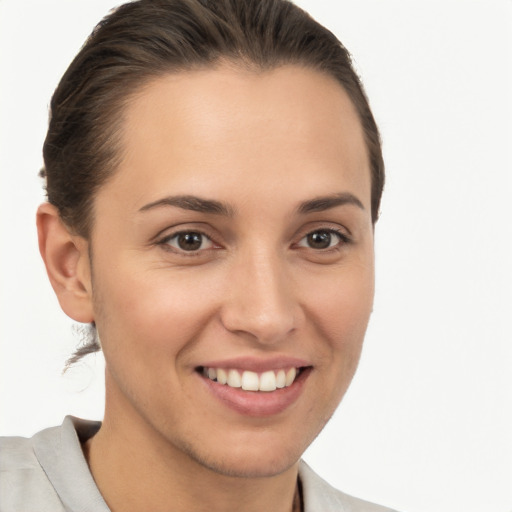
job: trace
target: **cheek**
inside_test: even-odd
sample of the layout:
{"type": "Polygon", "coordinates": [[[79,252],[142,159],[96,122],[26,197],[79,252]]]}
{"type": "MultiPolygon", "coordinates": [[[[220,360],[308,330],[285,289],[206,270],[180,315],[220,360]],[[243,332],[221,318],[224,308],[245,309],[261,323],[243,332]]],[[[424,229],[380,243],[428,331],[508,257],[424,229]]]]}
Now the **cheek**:
{"type": "Polygon", "coordinates": [[[309,297],[309,315],[320,338],[324,340],[322,354],[319,363],[321,367],[327,370],[325,374],[328,379],[325,389],[331,389],[334,401],[338,403],[348,387],[357,367],[366,330],[373,306],[374,284],[373,265],[351,266],[347,272],[339,272],[330,278],[323,281],[323,286],[309,287],[312,291],[309,297]]]}
{"type": "Polygon", "coordinates": [[[352,267],[345,272],[333,273],[332,277],[325,277],[321,283],[313,280],[308,288],[311,290],[308,301],[312,315],[318,319],[318,325],[324,330],[327,337],[335,346],[343,346],[349,344],[362,342],[369,318],[373,307],[374,283],[373,267],[369,265],[361,265],[356,268],[352,267]]]}
{"type": "Polygon", "coordinates": [[[94,289],[95,314],[98,328],[106,353],[114,346],[130,349],[130,354],[143,353],[144,359],[154,357],[155,359],[175,356],[188,342],[196,337],[215,311],[215,295],[210,292],[211,284],[203,279],[192,279],[188,273],[177,274],[156,269],[142,272],[130,272],[119,268],[104,276],[95,276],[98,287],[94,289]]]}

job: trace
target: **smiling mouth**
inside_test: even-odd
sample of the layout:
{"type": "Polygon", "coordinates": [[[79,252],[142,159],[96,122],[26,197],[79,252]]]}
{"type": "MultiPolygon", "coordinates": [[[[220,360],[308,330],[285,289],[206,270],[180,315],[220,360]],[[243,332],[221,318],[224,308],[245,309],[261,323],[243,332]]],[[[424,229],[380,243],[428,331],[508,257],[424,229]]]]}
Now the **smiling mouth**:
{"type": "Polygon", "coordinates": [[[309,367],[292,367],[287,369],[271,370],[259,373],[247,370],[244,371],[232,368],[199,367],[197,370],[205,377],[220,384],[233,388],[240,388],[245,391],[262,392],[271,392],[280,389],[290,387],[304,370],[309,367]]]}

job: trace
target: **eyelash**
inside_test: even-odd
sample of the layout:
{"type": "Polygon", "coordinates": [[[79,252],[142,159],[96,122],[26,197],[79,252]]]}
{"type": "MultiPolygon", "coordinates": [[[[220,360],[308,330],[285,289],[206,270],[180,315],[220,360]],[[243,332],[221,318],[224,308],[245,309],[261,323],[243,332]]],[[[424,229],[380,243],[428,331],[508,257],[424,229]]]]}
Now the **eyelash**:
{"type": "MultiPolygon", "coordinates": [[[[304,246],[299,245],[302,241],[315,234],[324,233],[330,236],[334,235],[338,239],[338,243],[333,246],[330,246],[326,248],[317,249],[319,253],[324,252],[329,252],[333,251],[340,250],[341,246],[348,244],[352,241],[350,237],[345,233],[338,229],[332,228],[319,228],[305,234],[296,245],[302,247],[304,246]]],[[[304,247],[311,249],[315,250],[315,248],[309,247],[304,247]]]]}
{"type": "Polygon", "coordinates": [[[157,244],[162,246],[166,250],[180,254],[189,257],[198,256],[202,254],[205,250],[209,250],[214,247],[210,247],[205,249],[200,248],[196,250],[192,250],[188,251],[179,247],[172,246],[170,242],[175,239],[178,240],[179,236],[190,235],[197,235],[202,238],[201,245],[207,241],[211,242],[212,245],[215,245],[211,237],[200,231],[191,229],[192,230],[185,230],[174,233],[166,236],[157,242],[157,244]]]}
{"type": "MultiPolygon", "coordinates": [[[[221,246],[216,245],[210,236],[201,231],[192,229],[190,230],[184,230],[168,235],[157,241],[157,245],[161,246],[166,250],[188,257],[200,256],[205,251],[221,248],[221,246]],[[192,250],[188,251],[185,249],[171,245],[171,240],[178,240],[179,237],[186,235],[198,235],[201,239],[201,246],[206,242],[210,242],[212,246],[207,248],[192,250]]],[[[307,249],[311,249],[319,253],[329,253],[335,251],[339,251],[341,247],[352,242],[352,239],[345,233],[338,229],[328,227],[320,228],[307,232],[294,246],[300,248],[307,249]],[[330,236],[334,235],[339,240],[335,245],[324,248],[316,249],[311,247],[300,245],[301,242],[311,236],[320,233],[324,233],[330,236]]]]}

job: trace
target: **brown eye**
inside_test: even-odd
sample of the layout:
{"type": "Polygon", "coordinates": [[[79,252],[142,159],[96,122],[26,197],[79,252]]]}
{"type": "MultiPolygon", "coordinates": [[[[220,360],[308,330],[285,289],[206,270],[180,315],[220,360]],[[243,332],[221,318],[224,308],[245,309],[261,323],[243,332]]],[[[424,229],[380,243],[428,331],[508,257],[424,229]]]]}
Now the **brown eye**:
{"type": "Polygon", "coordinates": [[[313,248],[318,249],[324,249],[328,248],[331,244],[331,237],[332,239],[331,233],[324,231],[312,233],[307,236],[308,245],[313,248]]]}
{"type": "Polygon", "coordinates": [[[205,235],[199,232],[194,232],[180,232],[164,240],[164,243],[178,250],[189,252],[197,251],[210,248],[213,244],[211,240],[205,235]]]}
{"type": "Polygon", "coordinates": [[[338,245],[345,240],[341,234],[333,230],[318,230],[310,233],[300,240],[298,244],[299,246],[319,250],[323,250],[328,249],[334,247],[338,245]]]}

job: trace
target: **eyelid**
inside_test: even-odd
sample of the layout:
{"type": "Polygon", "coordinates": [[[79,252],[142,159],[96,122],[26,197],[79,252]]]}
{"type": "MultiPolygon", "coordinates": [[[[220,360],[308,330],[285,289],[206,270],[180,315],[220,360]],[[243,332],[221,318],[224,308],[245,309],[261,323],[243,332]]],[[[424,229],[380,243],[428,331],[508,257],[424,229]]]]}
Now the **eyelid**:
{"type": "Polygon", "coordinates": [[[306,249],[310,249],[314,251],[321,252],[326,252],[338,249],[342,246],[351,242],[351,238],[339,228],[327,227],[318,227],[318,228],[310,230],[303,234],[299,240],[295,245],[298,247],[302,247],[306,249]],[[331,246],[324,248],[317,248],[308,246],[306,241],[305,245],[301,243],[305,240],[311,235],[320,232],[325,232],[336,237],[339,241],[337,243],[331,246]]]}
{"type": "Polygon", "coordinates": [[[165,250],[180,256],[199,256],[213,249],[219,249],[223,246],[217,242],[215,235],[209,234],[212,230],[208,229],[208,225],[203,225],[200,227],[193,224],[180,224],[176,226],[169,226],[162,230],[152,238],[151,244],[161,247],[165,250]],[[187,234],[190,233],[195,233],[200,235],[212,243],[207,247],[188,251],[176,246],[170,244],[169,241],[183,234],[187,234]]]}
{"type": "Polygon", "coordinates": [[[208,223],[202,222],[181,222],[174,224],[167,225],[162,229],[161,229],[149,239],[149,243],[159,243],[162,239],[170,237],[180,233],[195,232],[202,234],[210,239],[214,239],[216,236],[216,230],[212,229],[208,223]]]}
{"type": "Polygon", "coordinates": [[[160,244],[169,246],[181,253],[182,252],[186,254],[198,253],[205,250],[211,248],[214,244],[213,240],[207,235],[199,231],[191,230],[182,230],[164,237],[160,240],[160,244]],[[171,240],[176,239],[181,235],[187,234],[191,234],[193,233],[199,235],[205,239],[210,243],[210,247],[193,250],[188,251],[177,246],[172,245],[170,242],[171,240]]]}
{"type": "MultiPolygon", "coordinates": [[[[168,249],[177,253],[190,256],[197,255],[203,252],[212,249],[221,249],[223,246],[217,242],[218,236],[216,233],[212,235],[212,230],[208,224],[201,223],[181,224],[173,226],[168,226],[160,231],[151,240],[152,245],[166,246],[168,249]],[[172,246],[168,242],[181,234],[187,233],[197,233],[212,243],[209,247],[196,250],[187,251],[178,247],[172,246]]],[[[345,245],[353,242],[352,236],[348,228],[337,223],[317,221],[314,221],[304,226],[299,230],[294,238],[297,240],[292,246],[308,249],[318,252],[325,252],[338,249],[345,245]],[[339,243],[331,247],[324,249],[317,249],[310,247],[299,245],[306,237],[316,232],[322,232],[322,231],[331,233],[339,239],[339,243]]]]}
{"type": "MultiPolygon", "coordinates": [[[[213,239],[217,237],[218,230],[212,227],[212,225],[208,222],[192,219],[175,220],[175,222],[169,221],[165,222],[162,218],[162,228],[158,229],[155,234],[149,236],[148,241],[149,244],[157,243],[162,239],[167,236],[181,232],[198,232],[213,239]]],[[[152,228],[148,225],[148,229],[152,228]]]]}
{"type": "Polygon", "coordinates": [[[323,228],[325,229],[316,229],[307,233],[299,240],[298,244],[300,245],[303,241],[308,239],[308,237],[316,233],[326,233],[330,235],[332,235],[339,240],[343,240],[344,238],[342,234],[339,231],[331,229],[327,229],[323,228]]]}
{"type": "Polygon", "coordinates": [[[329,221],[313,221],[306,224],[296,231],[296,235],[292,238],[301,239],[310,234],[320,231],[326,231],[331,232],[338,235],[342,238],[348,241],[352,241],[353,237],[352,233],[348,227],[337,222],[329,221]]]}

